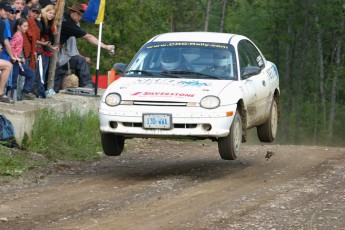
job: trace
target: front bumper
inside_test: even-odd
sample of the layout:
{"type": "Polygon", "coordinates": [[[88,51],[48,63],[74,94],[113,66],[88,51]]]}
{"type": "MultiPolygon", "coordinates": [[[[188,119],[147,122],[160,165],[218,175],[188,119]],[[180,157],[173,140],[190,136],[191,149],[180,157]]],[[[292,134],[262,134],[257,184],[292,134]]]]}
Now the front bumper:
{"type": "Polygon", "coordinates": [[[227,136],[236,111],[236,104],[226,106],[222,106],[216,109],[206,109],[199,107],[187,107],[151,106],[121,105],[114,107],[110,107],[101,101],[99,110],[100,130],[103,133],[112,133],[125,136],[126,137],[177,137],[181,138],[185,137],[208,138],[215,138],[227,136]],[[143,129],[143,113],[160,114],[164,113],[172,115],[172,129],[143,129]]]}

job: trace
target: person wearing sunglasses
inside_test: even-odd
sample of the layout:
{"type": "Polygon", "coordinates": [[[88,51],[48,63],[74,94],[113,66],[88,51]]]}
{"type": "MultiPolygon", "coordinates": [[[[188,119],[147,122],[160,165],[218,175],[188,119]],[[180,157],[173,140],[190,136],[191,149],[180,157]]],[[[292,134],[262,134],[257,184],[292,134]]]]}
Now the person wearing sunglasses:
{"type": "Polygon", "coordinates": [[[26,5],[25,0],[14,0],[10,1],[14,6],[18,12],[22,12],[25,6],[26,5]]]}
{"type": "Polygon", "coordinates": [[[39,4],[39,0],[26,0],[26,6],[25,4],[24,8],[21,13],[21,17],[23,18],[27,18],[28,15],[30,10],[32,9],[30,8],[34,5],[39,4]]]}
{"type": "MultiPolygon", "coordinates": [[[[19,11],[17,10],[13,4],[11,5],[12,9],[9,13],[8,16],[8,18],[7,18],[10,25],[11,31],[11,35],[15,34],[14,33],[14,27],[17,17],[17,15],[16,15],[19,11]]],[[[19,16],[20,18],[20,14],[18,14],[19,16]]]]}

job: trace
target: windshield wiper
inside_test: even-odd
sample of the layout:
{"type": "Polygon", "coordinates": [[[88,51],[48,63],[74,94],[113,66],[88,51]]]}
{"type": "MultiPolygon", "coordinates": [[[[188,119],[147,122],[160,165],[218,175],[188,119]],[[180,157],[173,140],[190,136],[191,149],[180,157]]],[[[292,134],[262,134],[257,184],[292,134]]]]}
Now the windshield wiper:
{"type": "Polygon", "coordinates": [[[176,74],[189,75],[193,75],[202,76],[207,78],[216,79],[223,79],[223,78],[216,76],[203,73],[199,72],[187,71],[172,71],[169,73],[176,74]]]}
{"type": "Polygon", "coordinates": [[[151,72],[143,70],[130,70],[125,72],[126,74],[129,73],[140,73],[151,76],[155,75],[151,72]]]}

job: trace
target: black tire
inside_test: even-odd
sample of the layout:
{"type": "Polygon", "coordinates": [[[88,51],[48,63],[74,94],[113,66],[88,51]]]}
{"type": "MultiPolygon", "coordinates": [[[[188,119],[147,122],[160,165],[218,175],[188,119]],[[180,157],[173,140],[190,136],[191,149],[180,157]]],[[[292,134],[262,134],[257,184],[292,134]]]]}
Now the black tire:
{"type": "Polygon", "coordinates": [[[108,156],[117,156],[121,155],[122,151],[123,151],[125,142],[125,138],[124,137],[109,133],[101,133],[101,142],[104,153],[108,156]]]}
{"type": "Polygon", "coordinates": [[[231,126],[230,129],[228,136],[224,137],[218,139],[218,147],[219,153],[222,159],[227,160],[235,160],[238,156],[240,152],[240,148],[242,141],[242,122],[241,117],[237,111],[236,113],[231,126]]]}
{"type": "Polygon", "coordinates": [[[274,98],[271,106],[270,113],[268,120],[263,124],[257,127],[257,133],[258,137],[261,142],[273,142],[276,136],[278,123],[278,110],[277,103],[275,99],[274,98]]]}

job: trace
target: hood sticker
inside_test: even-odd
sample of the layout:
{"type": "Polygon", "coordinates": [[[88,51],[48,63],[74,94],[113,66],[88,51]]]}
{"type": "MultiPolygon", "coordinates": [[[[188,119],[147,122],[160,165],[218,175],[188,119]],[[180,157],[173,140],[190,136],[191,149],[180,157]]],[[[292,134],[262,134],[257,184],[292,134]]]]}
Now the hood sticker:
{"type": "Polygon", "coordinates": [[[190,87],[208,87],[212,85],[211,83],[201,82],[198,80],[192,80],[192,81],[169,79],[139,79],[132,83],[134,84],[131,85],[162,85],[171,86],[190,87]]]}
{"type": "Polygon", "coordinates": [[[133,96],[138,96],[145,97],[152,96],[169,97],[189,98],[191,98],[195,96],[195,94],[181,93],[166,92],[162,92],[156,91],[158,92],[154,92],[142,91],[144,92],[138,91],[140,92],[135,92],[130,95],[133,96]]]}

